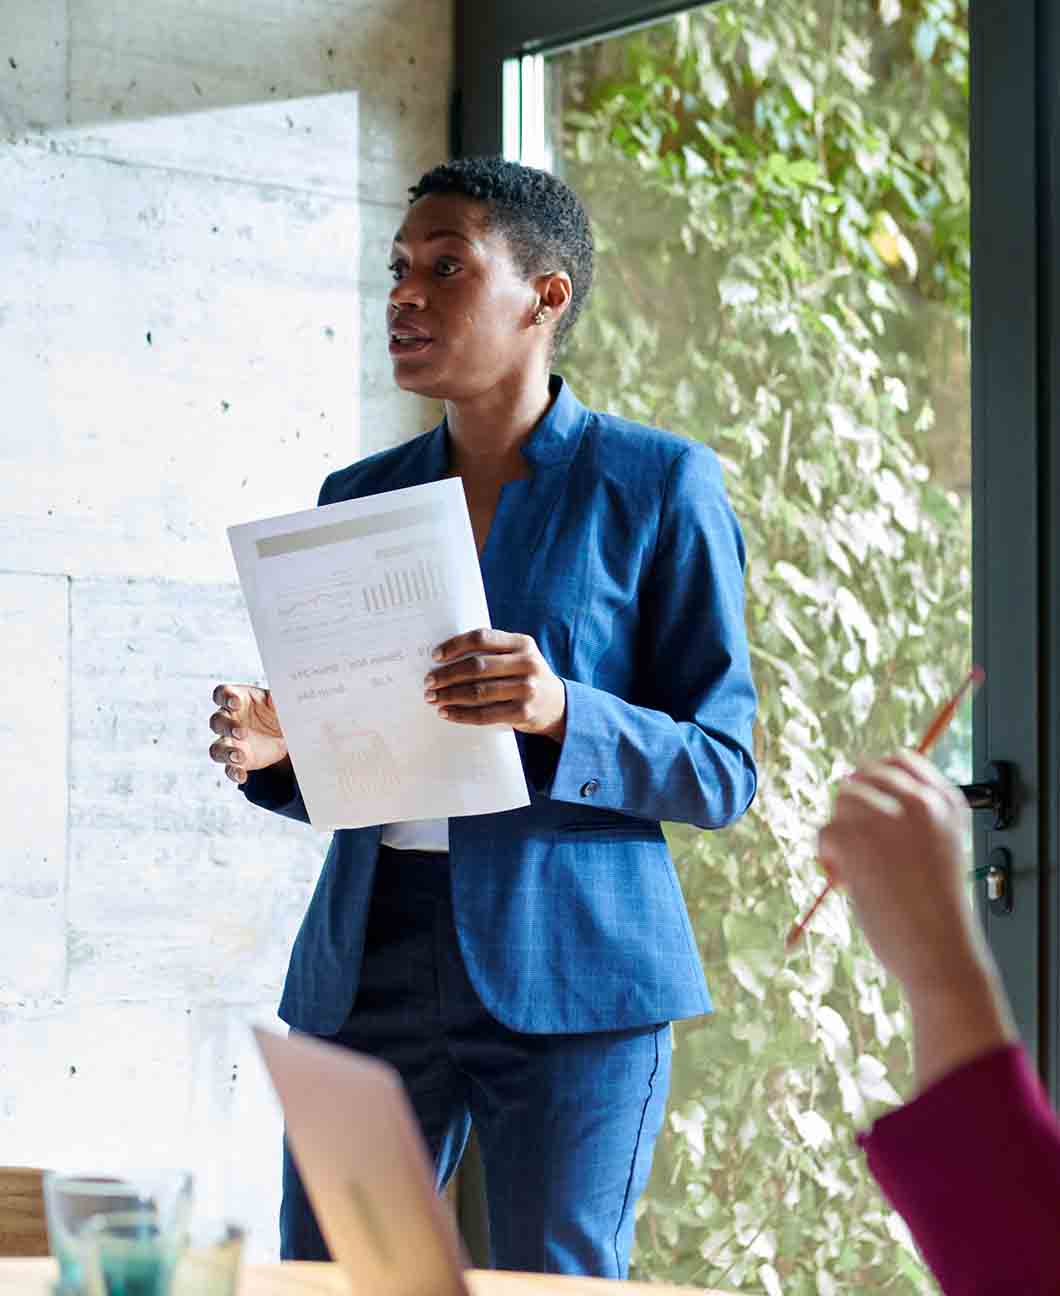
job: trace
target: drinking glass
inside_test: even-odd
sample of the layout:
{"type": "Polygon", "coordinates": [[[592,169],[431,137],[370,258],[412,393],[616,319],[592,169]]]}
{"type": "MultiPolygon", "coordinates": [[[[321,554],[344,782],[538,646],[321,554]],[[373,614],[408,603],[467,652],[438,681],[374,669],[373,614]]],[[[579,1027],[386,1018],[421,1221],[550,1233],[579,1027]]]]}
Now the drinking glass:
{"type": "Polygon", "coordinates": [[[192,1220],[187,1246],[177,1263],[170,1296],[236,1296],[245,1232],[240,1225],[227,1221],[192,1220]]]}
{"type": "Polygon", "coordinates": [[[98,1217],[135,1213],[150,1216],[161,1237],[182,1239],[186,1232],[192,1194],[192,1176],[183,1170],[162,1170],[115,1175],[50,1171],[44,1175],[44,1201],[50,1248],[59,1265],[59,1290],[65,1295],[84,1291],[99,1293],[101,1279],[98,1266],[98,1217]],[[85,1229],[92,1220],[92,1230],[85,1229]]]}
{"type": "Polygon", "coordinates": [[[169,1296],[175,1272],[186,1247],[187,1231],[170,1220],[167,1224],[155,1206],[142,1206],[134,1210],[104,1213],[90,1218],[79,1233],[91,1265],[92,1281],[88,1284],[90,1296],[94,1296],[93,1287],[103,1296],[169,1296]]]}

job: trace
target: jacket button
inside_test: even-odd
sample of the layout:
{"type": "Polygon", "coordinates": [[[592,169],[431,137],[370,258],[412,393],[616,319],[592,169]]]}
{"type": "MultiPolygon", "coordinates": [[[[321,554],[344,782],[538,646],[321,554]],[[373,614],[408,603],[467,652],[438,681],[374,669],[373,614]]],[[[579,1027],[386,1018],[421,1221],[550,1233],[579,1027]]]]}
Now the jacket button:
{"type": "Polygon", "coordinates": [[[580,795],[584,798],[592,797],[599,789],[599,782],[594,779],[590,779],[583,784],[580,789],[580,795]]]}

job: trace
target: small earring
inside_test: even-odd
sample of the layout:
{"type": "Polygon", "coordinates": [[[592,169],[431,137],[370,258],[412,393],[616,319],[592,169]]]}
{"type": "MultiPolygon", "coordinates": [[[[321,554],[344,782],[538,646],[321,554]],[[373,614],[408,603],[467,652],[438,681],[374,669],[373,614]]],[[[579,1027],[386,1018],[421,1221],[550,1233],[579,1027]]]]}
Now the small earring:
{"type": "Polygon", "coordinates": [[[540,307],[535,314],[533,318],[533,324],[538,326],[542,325],[546,322],[548,314],[548,308],[544,307],[540,307]]]}

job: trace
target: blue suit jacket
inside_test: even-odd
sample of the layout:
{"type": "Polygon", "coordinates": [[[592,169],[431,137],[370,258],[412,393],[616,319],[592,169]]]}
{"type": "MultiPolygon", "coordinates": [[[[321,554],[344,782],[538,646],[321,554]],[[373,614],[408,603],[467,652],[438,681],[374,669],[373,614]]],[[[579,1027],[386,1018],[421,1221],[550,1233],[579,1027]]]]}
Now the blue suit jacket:
{"type": "MultiPolygon", "coordinates": [[[[553,404],[523,450],[533,476],[505,485],[480,563],[493,626],[531,635],[567,690],[566,735],[562,747],[542,737],[517,735],[532,801],[517,811],[450,819],[450,862],[456,926],[469,976],[489,1013],[511,1028],[532,1034],[613,1030],[697,1015],[711,1008],[697,948],[659,821],[672,819],[717,829],[742,814],[756,791],[751,730],[756,706],[744,626],[742,541],[713,452],[687,440],[584,408],[558,378],[553,404]]],[[[298,1029],[326,1036],[339,1030],[354,1003],[381,829],[336,831],[292,955],[279,1015],[298,1029]]],[[[437,480],[448,470],[448,432],[446,425],[328,476],[319,495],[322,504],[437,480]]],[[[267,770],[250,777],[243,790],[258,805],[304,821],[307,814],[295,782],[267,770]]]]}

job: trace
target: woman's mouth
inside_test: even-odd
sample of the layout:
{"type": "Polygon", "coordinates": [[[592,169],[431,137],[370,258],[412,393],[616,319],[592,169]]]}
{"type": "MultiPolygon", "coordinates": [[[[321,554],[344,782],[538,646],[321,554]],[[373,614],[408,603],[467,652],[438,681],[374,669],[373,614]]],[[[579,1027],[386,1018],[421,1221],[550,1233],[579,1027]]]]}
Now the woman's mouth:
{"type": "Polygon", "coordinates": [[[389,352],[391,356],[403,356],[419,354],[428,349],[434,340],[422,332],[397,328],[391,330],[389,336],[389,352]]]}

